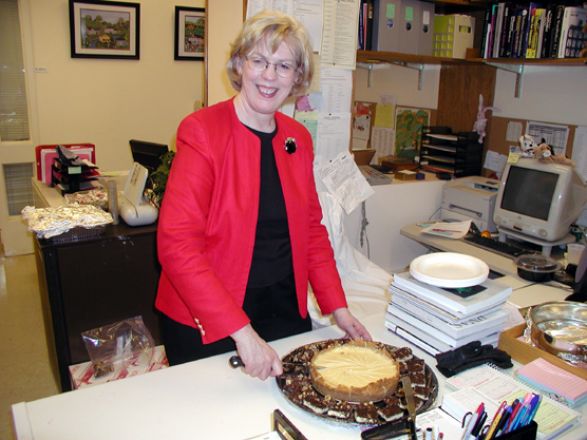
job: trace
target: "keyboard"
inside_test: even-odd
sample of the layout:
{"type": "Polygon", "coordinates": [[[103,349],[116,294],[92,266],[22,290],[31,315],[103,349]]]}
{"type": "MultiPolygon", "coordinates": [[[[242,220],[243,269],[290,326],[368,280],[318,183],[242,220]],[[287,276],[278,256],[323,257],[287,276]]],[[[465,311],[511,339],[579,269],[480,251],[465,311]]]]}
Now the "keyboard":
{"type": "Polygon", "coordinates": [[[464,240],[471,244],[485,249],[494,252],[501,254],[508,257],[515,258],[523,254],[532,252],[532,251],[517,245],[511,243],[503,242],[490,238],[474,234],[467,234],[464,238],[464,240]]]}

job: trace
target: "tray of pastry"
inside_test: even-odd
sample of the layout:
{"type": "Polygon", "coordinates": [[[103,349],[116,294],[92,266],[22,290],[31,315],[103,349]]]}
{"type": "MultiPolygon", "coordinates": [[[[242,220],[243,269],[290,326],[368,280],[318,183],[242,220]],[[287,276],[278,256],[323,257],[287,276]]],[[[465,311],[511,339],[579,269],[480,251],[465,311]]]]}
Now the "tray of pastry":
{"type": "Polygon", "coordinates": [[[378,342],[358,342],[345,339],[332,339],[312,343],[299,347],[282,358],[284,373],[276,379],[278,386],[288,401],[311,414],[330,420],[349,423],[375,425],[398,420],[406,417],[405,404],[401,387],[396,386],[400,376],[409,375],[414,391],[418,413],[425,411],[433,405],[438,395],[438,381],[432,369],[421,359],[415,356],[409,347],[396,347],[378,342]],[[365,379],[372,382],[368,386],[359,385],[355,387],[348,385],[355,382],[356,378],[349,376],[330,376],[338,370],[341,375],[360,370],[365,379]],[[327,383],[330,377],[342,385],[340,392],[336,392],[339,387],[328,388],[327,383]],[[384,367],[388,371],[397,369],[382,379],[380,372],[384,367]],[[378,365],[387,363],[387,358],[393,359],[396,366],[378,365]],[[359,354],[363,359],[354,360],[359,354]]]}

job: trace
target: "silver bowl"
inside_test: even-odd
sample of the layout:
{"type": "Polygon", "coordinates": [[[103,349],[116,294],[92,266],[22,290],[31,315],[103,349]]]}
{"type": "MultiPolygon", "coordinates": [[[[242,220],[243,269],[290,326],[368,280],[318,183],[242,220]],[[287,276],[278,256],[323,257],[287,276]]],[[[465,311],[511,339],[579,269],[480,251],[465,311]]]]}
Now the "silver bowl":
{"type": "Polygon", "coordinates": [[[551,302],[542,304],[532,308],[529,315],[531,327],[531,339],[534,344],[548,352],[578,367],[587,368],[587,304],[577,302],[565,301],[563,302],[551,302]]]}

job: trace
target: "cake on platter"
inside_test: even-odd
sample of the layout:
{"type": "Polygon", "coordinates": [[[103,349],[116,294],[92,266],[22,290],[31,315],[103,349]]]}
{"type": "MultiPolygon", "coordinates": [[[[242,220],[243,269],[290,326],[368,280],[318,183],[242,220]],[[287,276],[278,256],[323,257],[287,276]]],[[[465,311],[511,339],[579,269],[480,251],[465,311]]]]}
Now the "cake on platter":
{"type": "Polygon", "coordinates": [[[396,347],[374,341],[354,341],[347,339],[331,339],[311,343],[297,348],[283,357],[284,373],[276,378],[277,385],[288,401],[298,407],[319,417],[333,421],[373,425],[394,421],[405,417],[405,406],[402,387],[398,386],[399,378],[406,375],[410,377],[418,413],[427,410],[433,405],[438,393],[438,382],[432,369],[421,359],[413,355],[410,347],[396,347]],[[355,375],[351,382],[338,373],[336,365],[342,370],[346,368],[355,370],[355,375]]]}
{"type": "Polygon", "coordinates": [[[389,352],[378,345],[369,341],[350,341],[349,343],[328,348],[317,353],[313,358],[310,364],[310,374],[312,382],[317,391],[324,395],[335,399],[354,402],[380,401],[395,391],[400,378],[399,364],[389,352]]]}

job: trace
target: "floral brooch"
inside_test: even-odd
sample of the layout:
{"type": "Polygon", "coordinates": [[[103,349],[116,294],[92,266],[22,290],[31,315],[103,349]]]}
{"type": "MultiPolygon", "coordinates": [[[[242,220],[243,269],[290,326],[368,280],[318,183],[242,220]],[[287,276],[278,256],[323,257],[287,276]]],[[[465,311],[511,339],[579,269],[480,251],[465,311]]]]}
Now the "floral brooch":
{"type": "Polygon", "coordinates": [[[287,153],[292,154],[295,152],[297,147],[296,144],[295,138],[291,137],[288,137],[285,142],[284,148],[287,153]]]}

